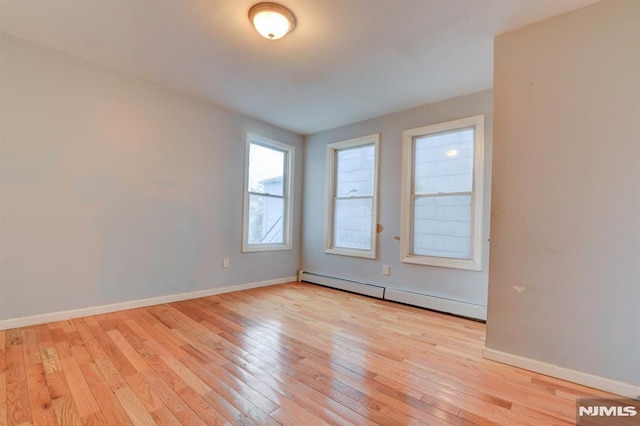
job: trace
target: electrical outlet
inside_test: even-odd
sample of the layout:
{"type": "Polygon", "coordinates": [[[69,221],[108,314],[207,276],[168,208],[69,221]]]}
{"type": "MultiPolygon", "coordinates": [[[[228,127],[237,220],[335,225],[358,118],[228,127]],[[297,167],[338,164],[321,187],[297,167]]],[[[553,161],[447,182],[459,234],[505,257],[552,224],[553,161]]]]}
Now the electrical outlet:
{"type": "Polygon", "coordinates": [[[390,275],[390,266],[388,265],[383,265],[382,272],[383,275],[390,275]]]}
{"type": "Polygon", "coordinates": [[[223,265],[222,263],[223,268],[229,268],[230,266],[230,259],[228,258],[224,258],[223,261],[223,265]]]}

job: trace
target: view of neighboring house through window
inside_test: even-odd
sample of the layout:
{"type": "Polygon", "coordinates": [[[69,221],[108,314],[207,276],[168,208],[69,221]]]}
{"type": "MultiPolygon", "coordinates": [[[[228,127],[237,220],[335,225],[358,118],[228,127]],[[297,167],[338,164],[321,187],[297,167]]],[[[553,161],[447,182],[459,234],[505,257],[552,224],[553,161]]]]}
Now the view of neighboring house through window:
{"type": "Polygon", "coordinates": [[[482,183],[483,167],[484,115],[404,131],[403,213],[401,248],[403,262],[475,270],[481,270],[482,183]]]}
{"type": "Polygon", "coordinates": [[[255,135],[247,135],[247,145],[245,179],[246,184],[244,202],[243,251],[255,251],[291,249],[291,202],[293,147],[259,137],[255,135]]]}
{"type": "Polygon", "coordinates": [[[327,150],[327,207],[325,229],[325,252],[329,253],[370,258],[376,258],[376,236],[375,232],[377,204],[377,155],[379,136],[375,134],[328,145],[327,150]]]}

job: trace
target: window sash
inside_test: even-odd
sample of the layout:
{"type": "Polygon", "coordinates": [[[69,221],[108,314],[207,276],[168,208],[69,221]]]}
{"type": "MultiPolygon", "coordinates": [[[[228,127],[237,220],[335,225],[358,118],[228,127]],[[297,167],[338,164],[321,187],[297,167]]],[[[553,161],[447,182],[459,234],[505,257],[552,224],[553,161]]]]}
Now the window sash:
{"type": "Polygon", "coordinates": [[[293,190],[292,186],[294,147],[263,138],[259,136],[248,133],[246,137],[245,170],[245,181],[244,192],[243,231],[242,252],[248,252],[257,251],[288,250],[292,248],[291,222],[292,218],[292,206],[291,199],[293,190]],[[250,190],[250,184],[249,177],[251,164],[250,163],[250,153],[251,145],[259,146],[264,148],[283,153],[282,195],[273,193],[250,190]],[[262,197],[266,199],[280,199],[283,203],[283,214],[280,226],[282,235],[282,242],[270,243],[269,242],[261,243],[250,242],[250,203],[252,197],[262,197]]]}
{"type": "MultiPolygon", "coordinates": [[[[333,239],[332,247],[337,249],[356,250],[370,251],[373,243],[372,238],[372,231],[373,221],[370,216],[367,222],[367,225],[369,229],[368,234],[368,247],[354,247],[355,243],[348,247],[346,244],[340,244],[338,238],[338,232],[341,231],[338,227],[338,209],[337,207],[338,201],[347,201],[370,200],[369,205],[371,209],[371,215],[374,213],[372,208],[374,200],[374,196],[360,196],[358,197],[336,197],[334,205],[333,231],[332,235],[333,239]]],[[[352,232],[363,232],[360,230],[352,230],[352,232]]]]}
{"type": "MultiPolygon", "coordinates": [[[[272,144],[256,141],[250,141],[248,149],[249,149],[249,159],[250,157],[251,146],[256,146],[283,154],[282,165],[282,185],[280,189],[282,196],[286,196],[287,180],[287,166],[289,159],[289,150],[270,145],[272,144]]],[[[247,191],[255,193],[267,194],[267,192],[251,191],[250,184],[251,184],[250,179],[251,174],[250,161],[249,162],[247,173],[249,178],[247,180],[246,186],[247,191]]],[[[279,194],[272,194],[275,195],[281,195],[279,194]]]]}
{"type": "Polygon", "coordinates": [[[276,195],[268,193],[254,192],[248,191],[248,194],[251,195],[261,196],[265,197],[276,198],[285,199],[285,201],[287,197],[286,196],[276,195]]]}
{"type": "Polygon", "coordinates": [[[341,200],[360,199],[372,199],[374,198],[373,195],[369,195],[371,196],[359,196],[341,197],[334,197],[334,200],[341,200]]]}
{"type": "Polygon", "coordinates": [[[450,196],[456,196],[473,195],[473,191],[467,191],[463,192],[444,192],[440,193],[418,194],[412,194],[412,199],[417,198],[441,197],[450,196]]]}
{"type": "MultiPolygon", "coordinates": [[[[482,210],[484,162],[484,115],[479,115],[449,122],[403,131],[403,177],[401,239],[401,261],[407,263],[479,271],[482,267],[482,210]],[[417,174],[416,157],[416,140],[428,136],[435,136],[465,131],[473,128],[473,152],[472,183],[470,191],[449,191],[416,193],[416,180],[417,174]],[[470,257],[464,258],[417,254],[415,249],[416,225],[415,210],[417,199],[455,197],[470,197],[470,226],[469,231],[470,257]]],[[[451,234],[451,240],[459,237],[451,234]]]]}
{"type": "MultiPolygon", "coordinates": [[[[476,130],[475,126],[468,126],[437,132],[430,132],[413,136],[411,140],[412,158],[412,170],[411,191],[413,195],[428,195],[451,194],[458,193],[473,192],[476,178],[475,171],[476,164],[472,161],[471,180],[471,191],[453,191],[449,190],[441,191],[418,191],[416,181],[418,173],[417,172],[418,168],[416,164],[417,156],[417,149],[418,139],[426,137],[433,137],[442,136],[459,133],[471,130],[473,131],[473,140],[472,144],[473,154],[475,157],[475,144],[476,130]]],[[[429,145],[429,148],[440,148],[448,144],[439,144],[437,145],[429,145]]],[[[448,175],[442,174],[434,177],[453,176],[460,174],[448,175]]]]}
{"type": "Polygon", "coordinates": [[[286,208],[285,199],[280,197],[270,197],[260,194],[250,194],[249,199],[249,203],[250,209],[254,206],[253,202],[261,204],[263,209],[260,215],[256,217],[249,216],[247,243],[252,245],[283,244],[285,236],[285,226],[286,208]],[[275,205],[268,200],[276,200],[275,205]],[[251,220],[256,218],[256,223],[251,220]]]}
{"type": "Polygon", "coordinates": [[[325,226],[324,237],[325,253],[375,259],[376,255],[377,192],[377,187],[379,156],[379,133],[327,145],[326,186],[325,226]],[[347,196],[338,196],[338,173],[339,167],[338,156],[340,152],[362,148],[372,145],[374,153],[372,194],[347,196]],[[369,230],[369,249],[346,247],[340,246],[337,240],[337,210],[336,206],[340,200],[370,200],[371,212],[367,222],[369,230]]]}
{"type": "MultiPolygon", "coordinates": [[[[355,172],[369,172],[369,170],[364,169],[346,170],[341,167],[340,154],[349,154],[349,151],[353,151],[362,150],[368,148],[373,148],[374,160],[376,155],[374,143],[366,143],[355,146],[351,146],[343,148],[334,149],[334,180],[335,184],[334,188],[334,195],[340,198],[340,189],[350,185],[361,186],[357,184],[364,182],[362,181],[358,182],[340,181],[339,176],[340,172],[347,174],[355,172]]],[[[371,175],[371,181],[367,180],[364,188],[359,187],[365,191],[360,193],[356,187],[356,194],[352,197],[365,196],[373,196],[373,194],[375,183],[375,162],[370,171],[371,175]]],[[[353,195],[345,195],[343,198],[351,197],[353,195]]]]}
{"type": "MultiPolygon", "coordinates": [[[[462,259],[471,260],[473,255],[470,243],[468,250],[465,243],[465,251],[468,251],[468,255],[462,256],[456,256],[452,255],[419,253],[416,247],[416,237],[419,235],[415,221],[419,220],[428,222],[446,222],[449,227],[461,223],[467,223],[467,221],[462,222],[451,218],[443,221],[438,218],[417,218],[416,212],[419,200],[432,200],[452,198],[469,198],[470,204],[469,209],[472,216],[473,212],[473,192],[463,192],[461,193],[429,194],[430,195],[414,195],[412,199],[413,221],[411,231],[411,249],[410,254],[414,256],[428,256],[455,259],[462,259]]],[[[469,236],[461,235],[456,235],[456,231],[444,232],[440,234],[431,230],[425,230],[419,234],[422,234],[430,235],[432,239],[446,240],[450,244],[456,240],[463,238],[469,242],[472,238],[473,216],[468,221],[469,236]]],[[[461,250],[456,250],[449,247],[440,247],[435,250],[432,246],[431,250],[428,249],[424,251],[439,252],[448,252],[452,254],[456,252],[461,252],[461,250]]],[[[444,208],[455,208],[461,206],[447,206],[444,208]]]]}

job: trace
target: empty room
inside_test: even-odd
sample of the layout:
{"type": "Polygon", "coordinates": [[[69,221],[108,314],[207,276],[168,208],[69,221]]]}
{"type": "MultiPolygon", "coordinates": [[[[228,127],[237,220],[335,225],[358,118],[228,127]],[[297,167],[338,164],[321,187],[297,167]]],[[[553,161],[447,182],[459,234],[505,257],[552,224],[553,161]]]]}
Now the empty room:
{"type": "Polygon", "coordinates": [[[38,425],[640,425],[640,0],[290,0],[274,3],[243,0],[0,0],[0,425],[38,425]]]}

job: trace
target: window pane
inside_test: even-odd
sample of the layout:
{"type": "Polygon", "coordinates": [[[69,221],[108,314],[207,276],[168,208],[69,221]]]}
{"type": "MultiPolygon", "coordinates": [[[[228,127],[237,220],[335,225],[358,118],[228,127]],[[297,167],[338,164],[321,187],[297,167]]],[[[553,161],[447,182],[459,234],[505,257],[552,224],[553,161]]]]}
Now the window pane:
{"type": "Polygon", "coordinates": [[[285,152],[250,143],[249,161],[248,188],[249,192],[255,192],[284,196],[284,180],[285,152]]]}
{"type": "Polygon", "coordinates": [[[249,194],[249,201],[248,236],[248,244],[276,244],[284,242],[284,208],[285,204],[283,198],[263,196],[261,195],[249,194]]]}
{"type": "Polygon", "coordinates": [[[474,129],[465,129],[463,130],[417,137],[415,139],[415,194],[428,194],[452,192],[472,192],[473,176],[473,151],[474,129]]]}
{"type": "Polygon", "coordinates": [[[471,220],[472,216],[471,201],[471,195],[452,196],[420,197],[414,200],[413,254],[419,255],[466,259],[471,259],[471,220]]]}
{"type": "Polygon", "coordinates": [[[372,218],[372,199],[367,198],[365,199],[336,199],[335,206],[334,233],[334,247],[371,250],[372,218]]]}
{"type": "Polygon", "coordinates": [[[338,150],[337,155],[336,192],[338,197],[363,196],[372,196],[374,189],[375,149],[374,144],[360,147],[338,150]]]}

